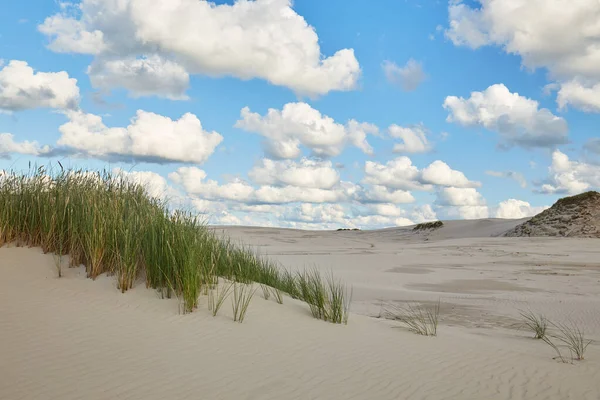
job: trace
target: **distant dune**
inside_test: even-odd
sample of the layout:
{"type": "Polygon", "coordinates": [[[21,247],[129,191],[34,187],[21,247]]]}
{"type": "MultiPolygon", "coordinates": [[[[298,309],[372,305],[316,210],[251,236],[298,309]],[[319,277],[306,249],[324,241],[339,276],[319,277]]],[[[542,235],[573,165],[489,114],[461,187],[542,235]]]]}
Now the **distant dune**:
{"type": "Polygon", "coordinates": [[[517,226],[505,233],[505,236],[512,237],[535,236],[555,236],[570,237],[593,238],[600,238],[600,193],[594,191],[590,191],[575,196],[567,197],[560,199],[550,208],[535,216],[529,220],[517,226]]]}

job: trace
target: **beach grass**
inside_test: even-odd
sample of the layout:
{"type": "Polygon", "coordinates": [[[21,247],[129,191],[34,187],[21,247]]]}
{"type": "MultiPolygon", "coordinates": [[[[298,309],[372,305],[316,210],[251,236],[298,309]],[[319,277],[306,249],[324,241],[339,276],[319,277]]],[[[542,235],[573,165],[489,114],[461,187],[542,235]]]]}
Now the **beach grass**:
{"type": "Polygon", "coordinates": [[[564,362],[565,360],[559,349],[561,348],[565,348],[569,351],[571,360],[584,360],[584,356],[587,348],[592,341],[588,339],[586,339],[583,330],[576,324],[572,322],[570,323],[551,323],[556,332],[545,336],[544,341],[552,347],[557,352],[560,359],[564,362]],[[554,339],[556,343],[551,340],[554,339]]]}
{"type": "Polygon", "coordinates": [[[531,331],[534,335],[534,339],[543,339],[546,335],[548,328],[549,322],[547,318],[542,314],[537,314],[530,310],[525,311],[519,310],[522,320],[521,326],[531,331]]]}
{"type": "Polygon", "coordinates": [[[244,320],[250,303],[257,289],[258,288],[253,288],[253,286],[249,284],[239,283],[234,283],[232,303],[233,316],[233,320],[242,323],[244,320]]]}
{"type": "Polygon", "coordinates": [[[432,306],[407,304],[405,307],[391,303],[386,304],[384,308],[386,318],[396,320],[402,323],[410,331],[417,334],[425,336],[437,336],[440,308],[440,300],[432,306]]]}
{"type": "Polygon", "coordinates": [[[114,275],[118,289],[124,292],[130,289],[139,281],[156,290],[165,298],[176,297],[182,301],[184,312],[191,312],[198,307],[198,299],[202,292],[213,295],[214,304],[218,302],[222,292],[215,296],[212,292],[218,285],[219,277],[231,282],[249,285],[255,283],[271,287],[278,303],[283,303],[282,292],[309,304],[315,317],[336,323],[347,321],[349,301],[344,287],[338,280],[327,285],[317,270],[295,274],[254,252],[251,248],[235,244],[229,239],[218,236],[194,213],[170,208],[168,201],[149,196],[144,186],[127,179],[125,175],[79,170],[65,170],[61,168],[33,168],[28,172],[0,171],[0,246],[10,243],[41,248],[46,253],[54,253],[57,257],[57,275],[62,276],[61,261],[63,256],[69,255],[70,266],[84,265],[88,277],[94,279],[103,274],[114,275]]]}

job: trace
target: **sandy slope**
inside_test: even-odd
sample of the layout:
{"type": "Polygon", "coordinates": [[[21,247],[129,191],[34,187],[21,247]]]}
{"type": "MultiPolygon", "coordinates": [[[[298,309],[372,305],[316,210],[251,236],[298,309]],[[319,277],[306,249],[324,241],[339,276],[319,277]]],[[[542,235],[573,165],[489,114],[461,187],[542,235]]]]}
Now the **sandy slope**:
{"type": "MultiPolygon", "coordinates": [[[[0,399],[463,399],[598,399],[600,395],[600,345],[590,345],[587,360],[570,366],[555,362],[550,347],[508,327],[515,322],[516,308],[529,305],[559,319],[570,318],[582,324],[590,335],[600,340],[600,247],[597,240],[489,238],[464,238],[468,225],[461,226],[462,238],[451,239],[441,230],[428,239],[410,237],[401,229],[370,232],[313,232],[256,228],[227,228],[228,233],[294,268],[313,263],[326,270],[331,269],[355,287],[354,313],[348,326],[337,326],[312,319],[305,304],[286,298],[284,306],[262,299],[258,291],[243,325],[231,321],[229,302],[216,319],[205,310],[206,298],[201,299],[202,308],[190,315],[179,315],[177,300],[162,300],[141,285],[124,295],[117,292],[112,278],[86,279],[81,268],[68,269],[64,278],[56,279],[54,259],[36,249],[0,248],[0,399]],[[400,329],[392,322],[366,316],[379,313],[378,299],[432,301],[442,297],[444,321],[438,338],[419,337],[400,329]]],[[[473,222],[472,236],[478,231],[494,232],[492,224],[473,222]]]]}

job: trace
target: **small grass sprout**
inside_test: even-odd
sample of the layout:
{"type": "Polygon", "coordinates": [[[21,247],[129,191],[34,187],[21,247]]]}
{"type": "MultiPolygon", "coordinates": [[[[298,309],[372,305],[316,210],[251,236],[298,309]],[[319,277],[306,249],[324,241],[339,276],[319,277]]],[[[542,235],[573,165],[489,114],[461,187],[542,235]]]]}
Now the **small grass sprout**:
{"type": "Polygon", "coordinates": [[[252,287],[252,285],[245,284],[241,283],[234,283],[232,303],[233,315],[233,320],[242,323],[244,320],[250,303],[257,289],[252,287]]]}

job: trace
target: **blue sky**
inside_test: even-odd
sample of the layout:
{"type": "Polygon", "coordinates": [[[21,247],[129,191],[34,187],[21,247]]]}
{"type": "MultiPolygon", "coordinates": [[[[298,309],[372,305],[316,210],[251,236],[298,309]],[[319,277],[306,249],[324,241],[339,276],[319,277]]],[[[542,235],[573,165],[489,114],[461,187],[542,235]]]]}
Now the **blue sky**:
{"type": "Polygon", "coordinates": [[[148,186],[152,195],[169,197],[173,202],[203,213],[212,224],[273,225],[298,228],[377,227],[403,225],[441,218],[521,218],[535,214],[561,197],[600,187],[600,67],[599,3],[577,0],[564,10],[560,0],[415,1],[303,1],[271,0],[206,2],[199,0],[86,0],[70,3],[35,0],[3,6],[0,24],[0,169],[26,169],[29,162],[95,169],[116,169],[148,186]]]}

